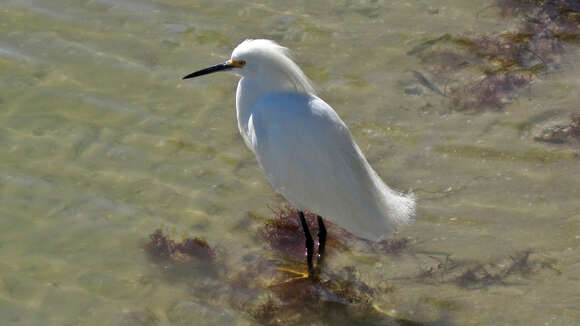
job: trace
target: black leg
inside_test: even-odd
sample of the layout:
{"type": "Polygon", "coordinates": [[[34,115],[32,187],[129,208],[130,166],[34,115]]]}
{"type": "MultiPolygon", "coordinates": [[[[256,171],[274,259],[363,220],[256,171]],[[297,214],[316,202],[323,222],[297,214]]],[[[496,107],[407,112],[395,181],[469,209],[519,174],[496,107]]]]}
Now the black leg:
{"type": "Polygon", "coordinates": [[[318,227],[319,227],[318,232],[319,245],[318,246],[318,259],[317,263],[318,265],[322,264],[325,248],[325,247],[327,232],[326,228],[323,222],[323,220],[321,216],[317,215],[318,227]]]}
{"type": "Polygon", "coordinates": [[[302,211],[298,211],[299,216],[302,227],[304,231],[306,242],[307,257],[307,261],[309,272],[313,270],[313,258],[314,242],[308,227],[306,220],[302,211]]]}

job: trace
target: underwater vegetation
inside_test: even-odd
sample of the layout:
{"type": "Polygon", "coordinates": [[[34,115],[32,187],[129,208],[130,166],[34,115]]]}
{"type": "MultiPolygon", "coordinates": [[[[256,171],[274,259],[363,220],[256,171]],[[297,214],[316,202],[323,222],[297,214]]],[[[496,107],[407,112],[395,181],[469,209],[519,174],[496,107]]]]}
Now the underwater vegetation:
{"type": "Polygon", "coordinates": [[[495,0],[496,5],[500,8],[502,15],[506,16],[521,15],[528,15],[545,16],[549,17],[551,21],[555,21],[562,25],[562,29],[571,29],[576,33],[568,36],[573,39],[578,40],[578,28],[580,28],[577,24],[580,24],[580,3],[576,0],[495,0]]]}
{"type": "MultiPolygon", "coordinates": [[[[356,267],[349,266],[336,269],[323,268],[321,273],[313,278],[297,277],[297,273],[306,272],[304,234],[298,218],[298,210],[287,206],[272,209],[273,217],[266,220],[262,226],[258,228],[258,236],[265,244],[274,257],[270,258],[271,266],[260,269],[260,275],[240,273],[236,277],[238,285],[255,286],[248,283],[248,279],[258,280],[262,277],[261,285],[269,290],[269,294],[262,299],[254,302],[249,312],[253,319],[262,324],[273,325],[295,325],[320,321],[340,323],[344,324],[345,320],[358,324],[373,320],[381,320],[388,317],[375,309],[371,303],[378,290],[374,289],[357,277],[356,267]]],[[[356,241],[354,236],[337,225],[327,220],[325,223],[328,233],[325,254],[327,258],[339,252],[347,252],[352,241],[356,241]]],[[[305,217],[310,229],[313,234],[319,231],[315,213],[305,212],[305,217]]]]}
{"type": "Polygon", "coordinates": [[[555,143],[559,144],[566,143],[576,140],[576,141],[580,140],[580,114],[573,114],[570,118],[570,122],[565,125],[556,125],[548,127],[542,130],[540,134],[534,138],[534,140],[544,142],[555,143]]]}
{"type": "MultiPolygon", "coordinates": [[[[159,229],[152,233],[145,248],[150,259],[162,267],[164,277],[188,286],[192,295],[187,301],[167,310],[168,319],[182,320],[181,314],[194,316],[197,308],[190,312],[189,307],[205,307],[234,321],[244,317],[249,324],[280,325],[328,324],[341,325],[453,325],[447,320],[448,304],[454,309],[460,309],[460,303],[432,296],[424,297],[420,301],[441,310],[441,319],[416,321],[399,318],[406,313],[400,314],[394,310],[386,312],[379,308],[387,302],[396,302],[400,285],[406,280],[415,283],[450,285],[469,291],[495,286],[509,286],[530,279],[543,272],[560,274],[556,261],[531,250],[520,251],[486,262],[453,259],[449,254],[422,253],[412,246],[414,242],[407,238],[395,238],[374,243],[357,238],[335,224],[328,222],[327,260],[316,277],[307,277],[304,250],[304,237],[296,210],[287,206],[272,209],[272,216],[265,219],[255,219],[255,237],[264,243],[264,247],[254,249],[239,259],[228,260],[226,252],[211,247],[201,238],[187,238],[180,242],[171,239],[159,229]],[[375,264],[377,255],[388,255],[394,258],[417,259],[416,273],[400,278],[368,279],[358,264],[375,264]],[[356,258],[343,260],[343,256],[356,258]]],[[[313,233],[317,231],[316,214],[307,213],[306,217],[313,233]]]]}
{"type": "MultiPolygon", "coordinates": [[[[267,325],[301,325],[305,323],[331,323],[341,325],[391,324],[396,325],[423,325],[412,321],[393,318],[376,308],[373,300],[379,296],[387,295],[393,291],[392,286],[372,286],[362,279],[357,268],[353,266],[325,266],[317,276],[309,278],[299,274],[306,272],[304,249],[304,235],[295,209],[284,206],[272,210],[274,215],[263,222],[257,229],[256,237],[266,243],[259,255],[248,255],[242,266],[231,267],[218,265],[219,272],[214,268],[211,277],[199,268],[200,264],[216,265],[215,261],[221,261],[220,252],[211,247],[202,238],[187,238],[180,242],[171,239],[159,229],[150,234],[145,249],[149,258],[163,269],[168,279],[176,279],[192,287],[197,304],[203,305],[207,302],[224,305],[223,309],[235,309],[254,322],[267,325]]],[[[407,247],[408,239],[386,240],[373,245],[355,237],[335,224],[327,221],[326,225],[328,232],[326,258],[341,252],[348,252],[355,243],[373,252],[400,254],[407,247]]],[[[308,212],[306,218],[313,233],[317,231],[316,215],[308,212]]],[[[167,313],[173,313],[173,308],[167,313]]]]}
{"type": "Polygon", "coordinates": [[[384,320],[389,317],[373,307],[373,296],[378,295],[378,290],[374,289],[356,277],[356,271],[351,268],[344,268],[327,275],[318,280],[306,278],[287,282],[281,281],[269,286],[271,293],[265,300],[256,302],[250,312],[252,318],[262,324],[273,325],[295,325],[318,321],[330,322],[343,324],[347,321],[356,324],[362,324],[366,321],[384,320]]]}
{"type": "Polygon", "coordinates": [[[214,263],[216,255],[214,249],[211,248],[206,241],[198,237],[192,238],[188,238],[180,242],[169,239],[166,235],[164,235],[161,229],[158,229],[149,236],[150,240],[145,247],[147,254],[154,260],[160,262],[168,262],[172,264],[179,264],[194,261],[209,263],[214,263]]]}
{"type": "Polygon", "coordinates": [[[192,280],[192,276],[195,275],[193,280],[198,281],[205,279],[214,279],[226,272],[225,266],[218,260],[218,256],[215,248],[210,247],[208,243],[203,239],[198,237],[186,238],[181,241],[176,241],[169,238],[160,228],[149,235],[149,240],[144,246],[145,252],[150,260],[158,264],[167,279],[176,282],[186,282],[192,280]]]}
{"type": "MultiPolygon", "coordinates": [[[[273,210],[274,217],[265,221],[264,225],[258,229],[258,235],[262,241],[277,253],[283,257],[298,262],[303,262],[305,249],[304,232],[300,224],[297,210],[288,206],[282,206],[273,210]]],[[[328,232],[326,245],[325,256],[333,255],[335,251],[346,251],[348,249],[345,243],[354,238],[350,233],[332,222],[326,220],[325,224],[328,232]]],[[[318,225],[315,214],[305,210],[305,217],[312,234],[317,234],[318,230],[318,225]]],[[[315,244],[315,252],[319,251],[317,241],[315,244]]]]}
{"type": "Polygon", "coordinates": [[[447,256],[443,259],[432,258],[438,261],[436,264],[425,269],[414,279],[430,283],[445,283],[454,284],[460,287],[470,289],[479,289],[494,285],[509,285],[511,282],[519,277],[527,278],[546,270],[558,274],[562,273],[555,266],[554,262],[548,259],[542,259],[539,257],[531,257],[535,254],[533,250],[528,249],[520,251],[498,261],[494,261],[485,263],[477,262],[457,262],[447,256]]]}
{"type": "Polygon", "coordinates": [[[501,16],[521,21],[520,25],[512,31],[490,35],[445,35],[423,42],[412,49],[406,54],[417,56],[425,66],[429,73],[430,79],[417,72],[413,72],[419,83],[435,92],[448,98],[451,108],[456,111],[475,112],[487,109],[500,110],[516,96],[517,91],[530,85],[534,80],[558,67],[560,59],[570,44],[577,44],[580,39],[580,3],[576,0],[494,0],[494,7],[499,8],[501,16]],[[435,84],[443,85],[441,92],[435,84]]]}
{"type": "Polygon", "coordinates": [[[371,243],[372,248],[375,252],[380,253],[396,254],[401,253],[404,249],[408,248],[410,241],[408,238],[397,238],[385,239],[375,243],[371,243]]]}

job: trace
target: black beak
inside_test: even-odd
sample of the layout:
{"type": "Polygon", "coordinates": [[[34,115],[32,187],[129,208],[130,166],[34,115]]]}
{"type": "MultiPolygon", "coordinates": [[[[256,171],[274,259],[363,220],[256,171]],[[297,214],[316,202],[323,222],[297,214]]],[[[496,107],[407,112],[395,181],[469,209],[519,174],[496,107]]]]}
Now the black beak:
{"type": "Polygon", "coordinates": [[[182,79],[187,79],[196,77],[216,72],[220,71],[227,70],[234,68],[236,66],[228,62],[223,62],[225,63],[218,64],[214,66],[210,67],[194,72],[183,77],[182,79]]]}

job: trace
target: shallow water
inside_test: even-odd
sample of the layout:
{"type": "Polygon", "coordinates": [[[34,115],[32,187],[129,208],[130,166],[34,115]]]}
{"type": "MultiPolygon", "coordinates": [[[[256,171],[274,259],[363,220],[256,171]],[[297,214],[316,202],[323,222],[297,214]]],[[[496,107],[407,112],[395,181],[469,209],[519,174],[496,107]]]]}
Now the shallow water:
{"type": "MultiPolygon", "coordinates": [[[[292,49],[298,63],[315,83],[319,94],[343,117],[367,158],[387,183],[400,190],[413,189],[418,198],[418,220],[400,231],[395,238],[409,238],[409,246],[394,254],[366,250],[356,241],[347,253],[328,256],[328,271],[355,267],[357,278],[377,290],[370,297],[373,307],[396,325],[411,321],[426,325],[572,325],[580,321],[580,152],[577,143],[558,145],[533,141],[533,135],[547,125],[564,122],[580,103],[580,55],[573,44],[559,58],[558,66],[522,90],[502,110],[486,110],[477,114],[452,111],[448,100],[420,84],[412,71],[427,71],[420,59],[407,53],[425,41],[447,35],[496,33],[512,29],[520,22],[501,17],[490,1],[371,1],[307,2],[289,8],[286,2],[151,0],[4,0],[0,2],[0,149],[0,325],[134,325],[251,324],[259,322],[245,303],[273,295],[270,288],[240,289],[230,284],[230,279],[264,257],[270,262],[279,260],[256,234],[279,201],[238,134],[234,110],[236,76],[219,74],[182,82],[182,75],[227,59],[232,48],[247,37],[273,39],[292,49]],[[199,236],[217,249],[217,270],[194,269],[172,273],[147,257],[143,246],[157,227],[176,239],[199,236]],[[493,276],[506,275],[500,280],[466,273],[481,266],[493,276]],[[519,270],[506,272],[527,249],[532,251],[519,270]]],[[[344,324],[363,323],[360,315],[345,313],[344,324]]],[[[331,312],[306,323],[326,324],[331,312]]]]}

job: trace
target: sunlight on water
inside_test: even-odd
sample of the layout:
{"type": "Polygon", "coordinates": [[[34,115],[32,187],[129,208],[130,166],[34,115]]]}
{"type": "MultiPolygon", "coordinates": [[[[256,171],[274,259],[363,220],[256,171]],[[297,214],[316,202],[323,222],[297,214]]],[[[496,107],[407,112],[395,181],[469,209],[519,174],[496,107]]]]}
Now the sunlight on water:
{"type": "Polygon", "coordinates": [[[580,200],[580,122],[570,115],[580,113],[578,7],[571,0],[570,10],[556,6],[546,11],[525,11],[515,1],[374,1],[302,2],[291,9],[286,2],[158,0],[5,0],[0,7],[0,149],[0,325],[242,325],[263,324],[524,325],[574,325],[580,318],[580,200]],[[418,219],[387,242],[373,244],[354,238],[335,225],[331,226],[327,264],[318,281],[283,282],[291,276],[283,269],[304,269],[300,249],[302,239],[292,211],[279,208],[284,206],[260,172],[254,158],[238,135],[234,106],[236,77],[225,73],[182,82],[183,75],[226,60],[237,43],[249,37],[272,39],[293,50],[297,62],[316,85],[317,91],[345,120],[366,157],[387,183],[402,191],[413,190],[418,198],[418,219]],[[533,24],[525,20],[526,15],[538,18],[533,24]]]}

